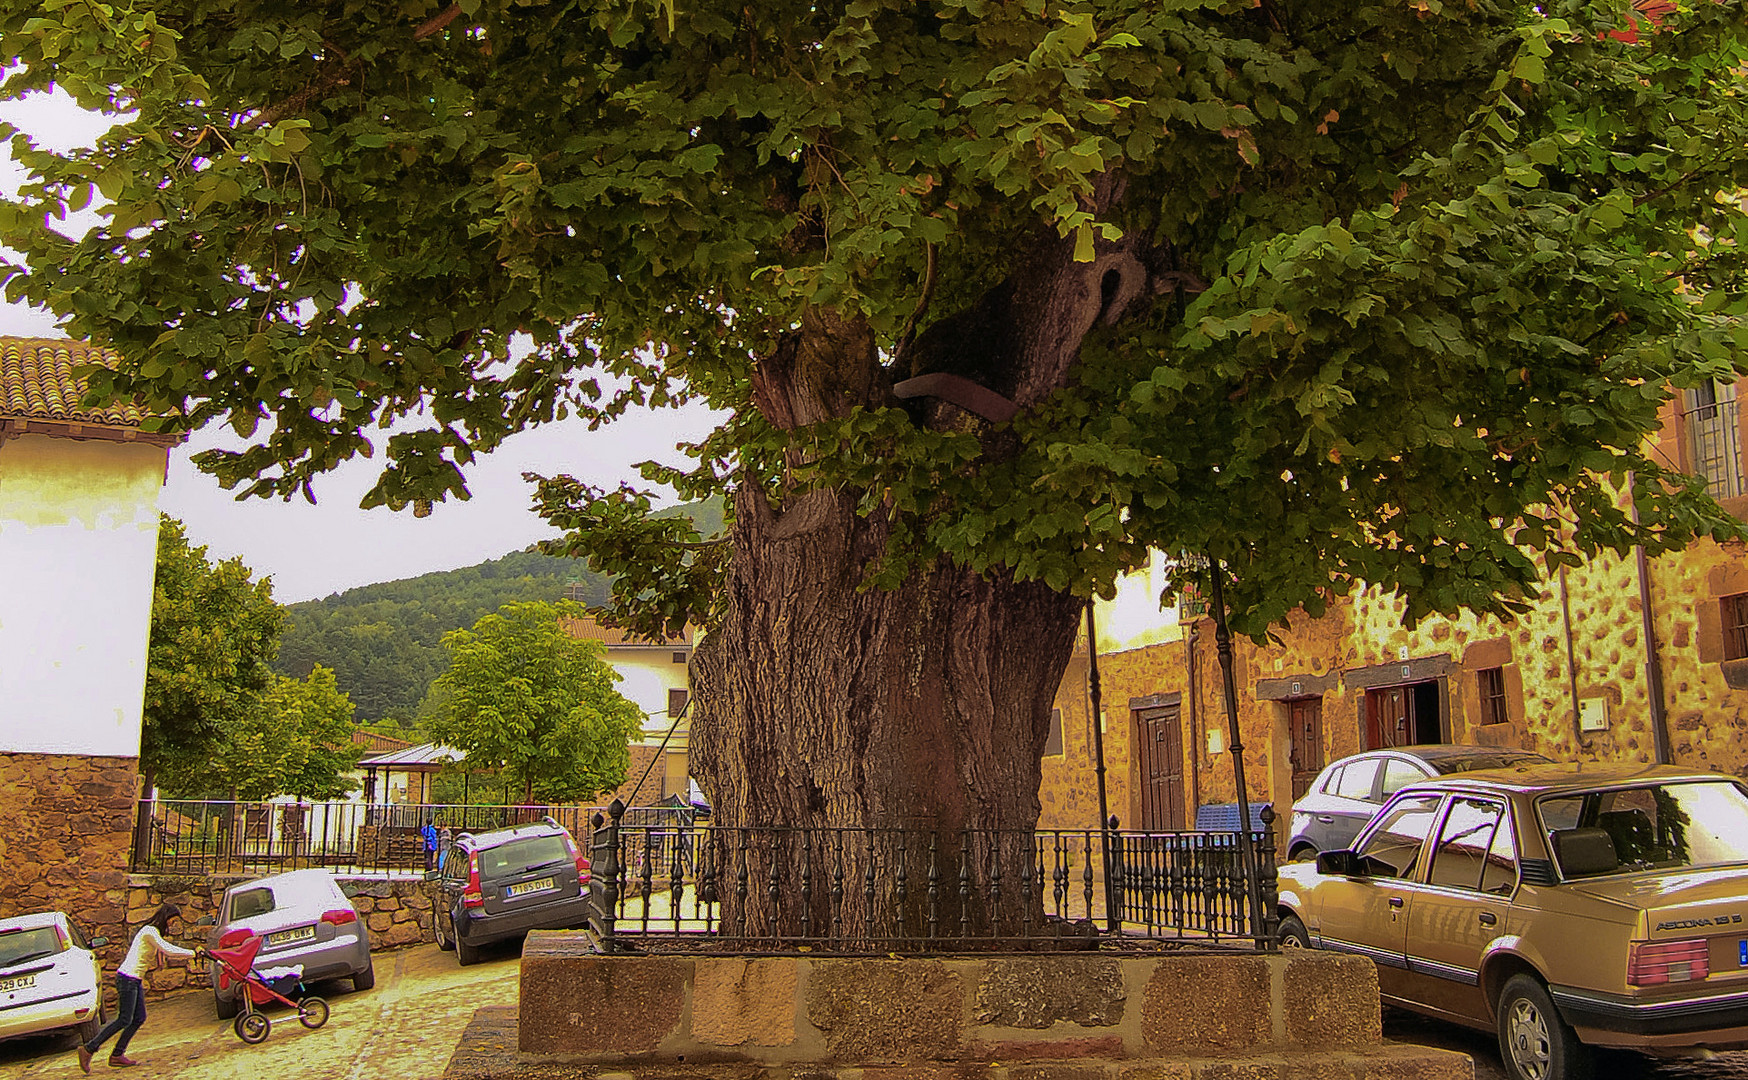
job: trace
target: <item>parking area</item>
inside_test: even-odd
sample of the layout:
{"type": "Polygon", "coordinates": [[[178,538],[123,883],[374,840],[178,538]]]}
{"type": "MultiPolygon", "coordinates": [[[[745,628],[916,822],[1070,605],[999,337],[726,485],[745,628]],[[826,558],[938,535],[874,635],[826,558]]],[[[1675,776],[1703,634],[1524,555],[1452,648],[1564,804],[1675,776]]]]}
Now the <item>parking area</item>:
{"type": "MultiPolygon", "coordinates": [[[[125,1075],[134,1079],[225,1080],[254,1075],[296,1080],[420,1080],[441,1076],[464,1028],[480,1006],[516,1003],[519,947],[514,943],[489,950],[483,963],[461,970],[452,954],[428,944],[376,955],[377,987],[355,994],[346,982],[320,984],[313,989],[331,1002],[331,1019],[321,1030],[305,1030],[288,1011],[274,1010],[271,1036],[261,1045],[245,1046],[233,1032],[230,1023],[216,1019],[210,992],[183,993],[148,1005],[148,1021],[128,1049],[143,1065],[118,1074],[106,1067],[107,1048],[94,1062],[93,1075],[125,1075]]],[[[29,1038],[0,1043],[0,1079],[80,1076],[71,1035],[59,1038],[29,1038]]]]}

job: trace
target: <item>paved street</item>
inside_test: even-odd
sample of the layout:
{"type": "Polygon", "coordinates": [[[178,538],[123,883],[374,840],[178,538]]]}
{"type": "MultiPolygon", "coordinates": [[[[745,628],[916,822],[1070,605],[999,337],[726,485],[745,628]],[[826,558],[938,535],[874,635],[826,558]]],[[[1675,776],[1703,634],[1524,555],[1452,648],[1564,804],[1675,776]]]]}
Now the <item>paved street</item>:
{"type": "MultiPolygon", "coordinates": [[[[1659,1060],[1636,1054],[1616,1052],[1603,1054],[1597,1061],[1597,1080],[1748,1080],[1748,1052],[1723,1053],[1707,1061],[1659,1060]]],[[[1489,1035],[1431,1021],[1397,1010],[1385,1010],[1384,1033],[1387,1039],[1410,1042],[1468,1053],[1475,1060],[1475,1080],[1506,1080],[1495,1040],[1489,1035]]]]}
{"type": "MultiPolygon", "coordinates": [[[[229,1023],[216,1020],[209,992],[181,994],[149,1005],[147,1022],[128,1050],[143,1066],[123,1073],[106,1067],[107,1047],[93,1063],[93,1076],[126,1076],[133,1080],[232,1080],[247,1076],[270,1076],[287,1080],[423,1080],[441,1075],[461,1033],[477,1008],[487,1005],[514,1005],[517,996],[518,950],[512,945],[492,951],[488,962],[461,970],[452,955],[425,945],[377,955],[378,983],[371,992],[351,993],[348,982],[321,984],[318,990],[332,1005],[332,1019],[321,1030],[307,1031],[285,1009],[272,1011],[273,1029],[266,1043],[251,1047],[239,1041],[229,1023]]],[[[71,1038],[21,1040],[0,1044],[0,1079],[80,1076],[71,1038]]]]}

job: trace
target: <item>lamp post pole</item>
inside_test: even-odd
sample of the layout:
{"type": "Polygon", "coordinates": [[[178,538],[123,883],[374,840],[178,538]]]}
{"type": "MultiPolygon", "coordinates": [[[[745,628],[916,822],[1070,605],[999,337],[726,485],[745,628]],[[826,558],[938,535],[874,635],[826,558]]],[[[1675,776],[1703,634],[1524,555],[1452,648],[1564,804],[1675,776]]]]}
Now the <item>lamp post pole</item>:
{"type": "Polygon", "coordinates": [[[1244,763],[1241,729],[1237,713],[1237,701],[1231,635],[1228,627],[1223,589],[1224,568],[1221,562],[1210,555],[1208,559],[1211,583],[1211,601],[1215,621],[1217,653],[1222,674],[1224,704],[1228,721],[1230,748],[1234,763],[1236,793],[1239,807],[1239,837],[1240,857],[1246,881],[1255,932],[1260,933],[1266,925],[1256,856],[1251,834],[1251,821],[1244,763]]]}
{"type": "Polygon", "coordinates": [[[1115,932],[1117,928],[1116,910],[1113,891],[1111,849],[1111,820],[1108,808],[1103,737],[1101,684],[1098,666],[1093,599],[1089,596],[1086,607],[1086,620],[1089,657],[1089,684],[1092,715],[1091,719],[1095,753],[1095,770],[1097,785],[1107,931],[1115,932]]]}

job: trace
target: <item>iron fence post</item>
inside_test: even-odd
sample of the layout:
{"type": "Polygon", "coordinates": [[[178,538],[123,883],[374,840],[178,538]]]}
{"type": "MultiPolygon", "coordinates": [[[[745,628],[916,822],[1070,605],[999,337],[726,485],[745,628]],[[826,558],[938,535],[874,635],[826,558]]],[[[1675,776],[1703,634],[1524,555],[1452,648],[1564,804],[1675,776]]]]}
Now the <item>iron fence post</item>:
{"type": "Polygon", "coordinates": [[[608,807],[606,821],[599,812],[594,816],[592,845],[595,857],[591,870],[591,887],[592,911],[590,919],[605,951],[609,953],[616,951],[614,936],[618,897],[620,823],[625,811],[624,803],[615,798],[608,807]]]}

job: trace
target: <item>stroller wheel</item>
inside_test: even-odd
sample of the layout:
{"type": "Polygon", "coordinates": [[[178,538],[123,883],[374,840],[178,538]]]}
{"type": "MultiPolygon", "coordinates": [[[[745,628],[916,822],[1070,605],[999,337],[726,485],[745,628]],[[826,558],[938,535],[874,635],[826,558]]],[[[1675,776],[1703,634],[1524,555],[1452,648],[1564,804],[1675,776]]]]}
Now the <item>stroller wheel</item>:
{"type": "Polygon", "coordinates": [[[329,1020],[330,1008],[328,1004],[322,997],[312,996],[300,1000],[298,1013],[300,1022],[306,1027],[313,1030],[321,1027],[329,1020]]]}
{"type": "Polygon", "coordinates": [[[260,1012],[250,1011],[239,1015],[234,1022],[234,1028],[238,1037],[247,1044],[253,1045],[263,1043],[270,1036],[271,1026],[269,1018],[260,1012]]]}

